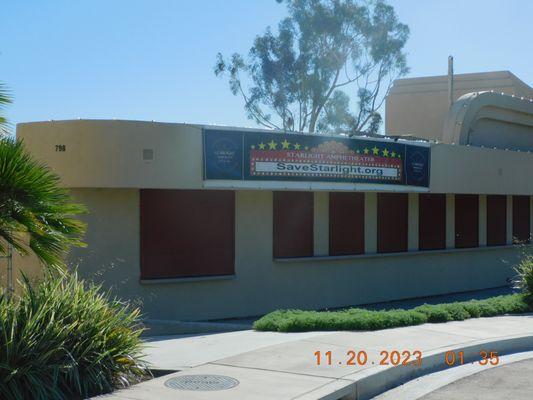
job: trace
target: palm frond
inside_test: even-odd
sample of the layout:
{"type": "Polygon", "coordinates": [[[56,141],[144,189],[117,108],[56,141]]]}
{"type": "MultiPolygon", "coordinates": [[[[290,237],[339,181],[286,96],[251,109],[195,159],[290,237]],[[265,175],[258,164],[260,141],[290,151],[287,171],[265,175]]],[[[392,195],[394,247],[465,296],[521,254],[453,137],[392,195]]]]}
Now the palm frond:
{"type": "MultiPolygon", "coordinates": [[[[4,109],[6,106],[12,102],[11,95],[11,94],[4,84],[0,81],[0,111],[4,109]]],[[[4,116],[0,115],[0,134],[7,134],[9,125],[7,120],[4,116]]]]}
{"type": "MultiPolygon", "coordinates": [[[[85,207],[72,201],[68,191],[59,185],[59,177],[43,164],[37,162],[25,151],[23,143],[3,136],[0,140],[0,241],[11,244],[19,253],[26,254],[31,251],[37,255],[43,263],[49,266],[58,268],[64,265],[64,257],[67,251],[73,246],[83,246],[82,237],[86,225],[74,217],[78,214],[85,212],[85,207]]],[[[0,254],[5,252],[5,247],[0,244],[0,254]]]]}

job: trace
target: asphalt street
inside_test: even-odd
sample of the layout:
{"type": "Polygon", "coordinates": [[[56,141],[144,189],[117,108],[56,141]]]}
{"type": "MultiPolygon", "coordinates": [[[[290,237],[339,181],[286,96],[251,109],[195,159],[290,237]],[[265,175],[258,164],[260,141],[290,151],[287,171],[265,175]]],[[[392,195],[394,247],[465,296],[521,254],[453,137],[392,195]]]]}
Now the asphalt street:
{"type": "Polygon", "coordinates": [[[473,400],[481,399],[486,400],[528,400],[533,399],[533,359],[525,360],[497,367],[468,376],[441,388],[421,398],[424,400],[462,400],[466,399],[473,400]]]}

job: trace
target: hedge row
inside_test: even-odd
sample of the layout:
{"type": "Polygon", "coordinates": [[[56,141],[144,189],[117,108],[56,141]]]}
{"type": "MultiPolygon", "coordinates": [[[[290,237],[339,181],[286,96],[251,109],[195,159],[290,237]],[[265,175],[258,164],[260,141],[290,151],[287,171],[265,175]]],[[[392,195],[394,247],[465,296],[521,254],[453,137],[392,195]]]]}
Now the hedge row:
{"type": "Polygon", "coordinates": [[[531,311],[524,294],[515,294],[495,297],[483,300],[477,300],[433,305],[427,304],[408,310],[399,309],[383,311],[377,311],[355,308],[338,311],[313,311],[291,310],[279,310],[266,315],[254,323],[254,330],[265,331],[293,332],[345,330],[357,331],[362,330],[377,330],[398,327],[417,325],[429,322],[433,323],[464,320],[469,318],[488,317],[506,314],[517,314],[531,311]]]}

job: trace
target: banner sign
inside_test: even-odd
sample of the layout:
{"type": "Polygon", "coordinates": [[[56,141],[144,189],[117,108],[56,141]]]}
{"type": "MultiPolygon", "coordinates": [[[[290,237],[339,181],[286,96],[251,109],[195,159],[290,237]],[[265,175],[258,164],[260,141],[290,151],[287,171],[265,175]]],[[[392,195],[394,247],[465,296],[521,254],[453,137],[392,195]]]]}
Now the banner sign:
{"type": "Polygon", "coordinates": [[[204,166],[204,180],[257,180],[280,181],[308,181],[389,184],[429,187],[429,176],[430,147],[422,144],[406,144],[402,142],[316,135],[288,134],[261,132],[204,129],[203,136],[204,166]]]}

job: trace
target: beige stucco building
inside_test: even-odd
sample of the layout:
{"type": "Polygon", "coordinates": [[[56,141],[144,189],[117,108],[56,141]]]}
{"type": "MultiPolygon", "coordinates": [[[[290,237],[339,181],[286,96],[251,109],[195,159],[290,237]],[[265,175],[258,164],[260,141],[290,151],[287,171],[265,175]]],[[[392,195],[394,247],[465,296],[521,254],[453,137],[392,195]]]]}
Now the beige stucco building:
{"type": "MultiPolygon", "coordinates": [[[[387,134],[409,134],[419,137],[444,141],[444,127],[449,117],[449,92],[448,76],[442,76],[398,79],[394,82],[386,101],[386,113],[385,126],[387,134]]],[[[452,97],[455,102],[463,96],[470,93],[489,92],[496,94],[505,94],[516,97],[529,99],[533,98],[533,89],[526,84],[509,71],[498,71],[496,72],[461,74],[454,76],[453,93],[452,97]]]]}
{"type": "MultiPolygon", "coordinates": [[[[267,132],[224,127],[133,121],[99,120],[52,121],[18,124],[17,133],[32,154],[59,174],[63,185],[71,189],[74,198],[88,206],[86,248],[73,250],[68,262],[78,267],[82,276],[102,281],[123,298],[138,301],[148,317],[160,319],[200,320],[259,315],[280,308],[320,309],[496,287],[508,284],[522,248],[513,244],[513,237],[527,242],[532,228],[533,171],[533,106],[531,89],[508,73],[458,75],[458,95],[465,93],[450,110],[442,96],[441,77],[397,81],[387,101],[386,131],[391,134],[412,134],[430,141],[364,138],[367,142],[349,139],[326,138],[330,143],[342,141],[351,149],[327,150],[329,155],[347,155],[343,159],[362,160],[364,150],[379,149],[375,161],[388,172],[389,150],[405,145],[428,152],[427,167],[429,175],[427,185],[389,184],[357,175],[356,179],[340,178],[312,179],[302,171],[301,178],[262,178],[210,179],[207,163],[205,131],[227,132],[245,138],[256,135],[258,141],[245,148],[244,165],[259,174],[259,162],[251,160],[265,148],[267,132]],[[498,93],[477,93],[480,88],[518,94],[518,98],[498,93]],[[211,200],[219,195],[222,209],[211,200]]],[[[294,157],[319,153],[300,149],[300,142],[314,140],[304,136],[279,133],[280,140],[274,144],[291,151],[291,162],[298,164],[294,157]]],[[[223,143],[221,158],[242,150],[223,143]]],[[[398,161],[398,176],[407,174],[407,164],[398,161]]],[[[269,158],[260,165],[270,168],[269,158]]],[[[18,266],[33,264],[19,260],[18,266]]]]}

